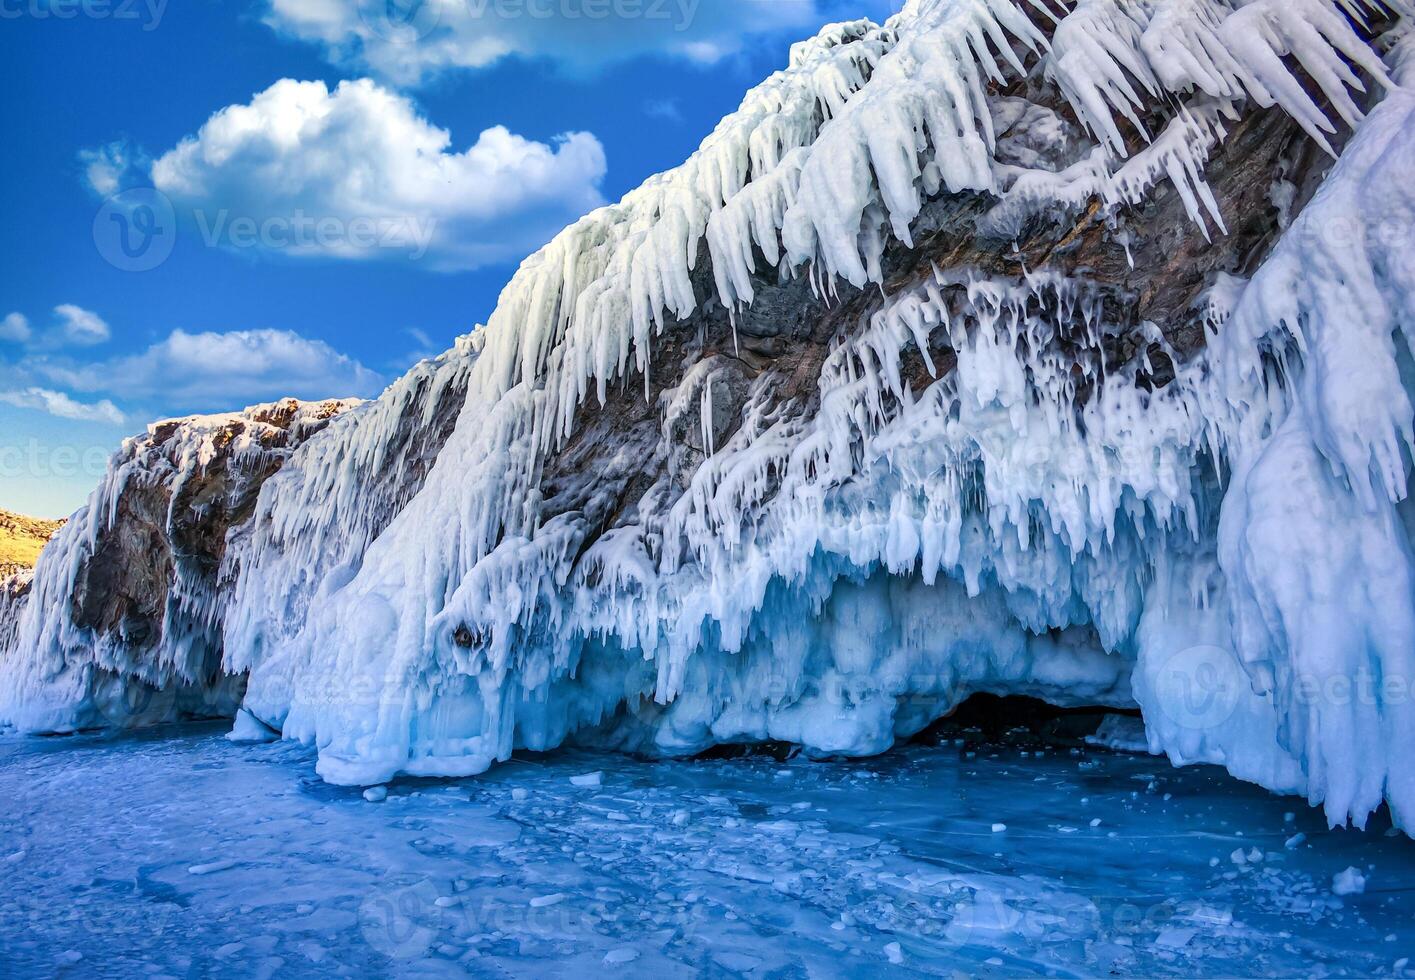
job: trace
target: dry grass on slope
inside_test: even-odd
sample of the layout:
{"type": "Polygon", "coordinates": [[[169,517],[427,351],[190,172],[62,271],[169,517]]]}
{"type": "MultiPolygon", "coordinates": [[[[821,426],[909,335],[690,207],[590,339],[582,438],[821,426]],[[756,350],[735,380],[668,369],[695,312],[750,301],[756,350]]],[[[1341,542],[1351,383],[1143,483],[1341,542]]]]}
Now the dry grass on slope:
{"type": "Polygon", "coordinates": [[[62,525],[64,521],[42,520],[0,510],[0,577],[16,571],[33,567],[44,545],[62,525]]]}

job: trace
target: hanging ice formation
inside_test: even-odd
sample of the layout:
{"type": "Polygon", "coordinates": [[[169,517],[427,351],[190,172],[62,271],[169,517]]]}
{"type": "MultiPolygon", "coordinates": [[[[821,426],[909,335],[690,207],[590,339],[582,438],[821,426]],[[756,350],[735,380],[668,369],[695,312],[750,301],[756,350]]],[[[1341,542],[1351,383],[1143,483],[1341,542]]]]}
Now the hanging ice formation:
{"type": "Polygon", "coordinates": [[[687,753],[718,743],[781,738],[826,755],[877,753],[980,691],[1141,708],[1152,748],[1324,804],[1330,820],[1360,822],[1385,800],[1403,827],[1415,819],[1414,586],[1412,570],[1410,343],[1415,337],[1415,64],[1403,0],[1076,0],[913,0],[886,24],[842,23],[793,48],[790,66],[756,87],[685,164],[571,226],[520,268],[485,328],[296,448],[227,538],[216,591],[189,613],[179,566],[156,650],[114,633],[74,633],[73,568],[115,522],[113,479],[46,555],[0,671],[0,716],[22,726],[81,724],[95,704],[93,677],[137,678],[158,688],[211,682],[191,665],[220,645],[224,674],[247,678],[243,718],[319,745],[319,773],[335,783],[376,783],[397,773],[476,774],[520,747],[549,748],[571,739],[650,753],[687,753]]]}
{"type": "Polygon", "coordinates": [[[231,715],[240,700],[244,679],[221,670],[221,630],[226,591],[218,573],[229,552],[227,532],[247,523],[262,483],[301,445],[358,402],[334,400],[310,404],[287,399],[236,413],[174,419],[150,425],[146,433],[126,440],[109,462],[104,481],[46,547],[35,570],[0,583],[0,718],[25,730],[64,731],[87,727],[136,726],[183,717],[231,715]]]}

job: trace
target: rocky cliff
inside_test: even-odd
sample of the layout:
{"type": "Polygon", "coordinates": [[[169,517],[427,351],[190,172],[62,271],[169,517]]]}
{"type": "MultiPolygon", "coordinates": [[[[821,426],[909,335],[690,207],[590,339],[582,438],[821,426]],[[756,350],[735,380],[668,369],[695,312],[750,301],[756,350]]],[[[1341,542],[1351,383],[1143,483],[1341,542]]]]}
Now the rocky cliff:
{"type": "Polygon", "coordinates": [[[687,753],[721,742],[793,741],[820,755],[879,752],[980,691],[1141,708],[1152,748],[1323,802],[1332,821],[1357,820],[1386,800],[1404,821],[1415,804],[1415,711],[1389,693],[1360,705],[1324,693],[1332,681],[1411,676],[1415,610],[1406,485],[1413,434],[1406,339],[1414,335],[1415,107],[1405,4],[1325,0],[1087,0],[1056,10],[1001,0],[913,0],[888,24],[842,23],[793,48],[790,66],[754,89],[684,165],[570,227],[518,271],[486,327],[279,459],[198,506],[181,528],[158,514],[187,487],[146,492],[112,477],[92,506],[123,556],[147,548],[156,558],[130,570],[95,542],[37,570],[36,594],[3,669],[26,676],[0,714],[27,727],[75,725],[96,699],[53,681],[87,669],[157,687],[247,683],[246,719],[320,745],[320,774],[339,783],[481,771],[517,747],[550,748],[572,738],[652,754],[687,753]]]}
{"type": "Polygon", "coordinates": [[[259,489],[298,447],[358,403],[349,401],[302,402],[287,399],[235,413],[167,420],[151,424],[145,434],[127,440],[110,461],[105,481],[46,549],[33,576],[11,578],[0,595],[0,647],[6,659],[5,713],[24,727],[64,731],[93,726],[149,724],[185,715],[231,715],[239,701],[242,680],[221,670],[220,597],[228,533],[250,522],[259,489]],[[22,658],[21,651],[45,654],[22,658]]]}

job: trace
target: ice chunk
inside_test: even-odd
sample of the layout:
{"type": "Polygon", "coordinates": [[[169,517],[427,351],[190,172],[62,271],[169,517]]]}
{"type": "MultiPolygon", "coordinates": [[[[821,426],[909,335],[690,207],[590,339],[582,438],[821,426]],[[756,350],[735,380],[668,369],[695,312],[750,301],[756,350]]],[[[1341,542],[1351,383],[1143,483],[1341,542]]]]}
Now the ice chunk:
{"type": "Polygon", "coordinates": [[[188,873],[197,876],[202,876],[230,869],[237,866],[240,862],[236,859],[224,859],[196,865],[188,867],[188,873]]]}
{"type": "Polygon", "coordinates": [[[247,710],[242,709],[238,711],[233,729],[225,736],[229,741],[241,743],[260,742],[268,742],[279,738],[279,733],[266,726],[247,710]]]}
{"type": "Polygon", "coordinates": [[[1363,893],[1366,887],[1367,879],[1360,870],[1355,867],[1348,867],[1332,876],[1332,892],[1339,896],[1346,896],[1363,893]]]}

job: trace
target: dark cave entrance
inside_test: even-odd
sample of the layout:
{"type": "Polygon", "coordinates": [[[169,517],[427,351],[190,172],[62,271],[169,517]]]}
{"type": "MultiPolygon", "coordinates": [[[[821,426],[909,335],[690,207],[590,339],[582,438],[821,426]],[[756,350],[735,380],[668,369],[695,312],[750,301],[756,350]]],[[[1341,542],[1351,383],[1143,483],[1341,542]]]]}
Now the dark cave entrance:
{"type": "MultiPolygon", "coordinates": [[[[977,693],[968,697],[952,711],[910,738],[899,738],[894,748],[909,745],[942,745],[959,741],[967,747],[1005,747],[1027,751],[1091,747],[1086,738],[1095,734],[1108,715],[1142,716],[1138,709],[1092,705],[1073,707],[1059,707],[1043,700],[1027,696],[977,693]]],[[[766,756],[783,762],[803,753],[801,746],[789,742],[767,741],[763,742],[718,744],[690,757],[696,759],[737,759],[766,756]]]]}
{"type": "Polygon", "coordinates": [[[1060,707],[1030,696],[977,693],[968,697],[949,714],[935,721],[908,741],[914,744],[935,745],[962,738],[965,743],[1003,745],[1024,749],[1065,748],[1084,745],[1087,737],[1095,733],[1107,715],[1118,714],[1139,717],[1139,710],[1097,706],[1060,707]]]}

